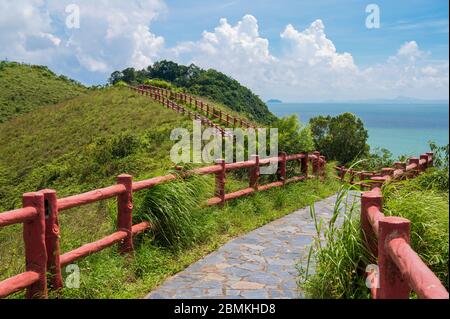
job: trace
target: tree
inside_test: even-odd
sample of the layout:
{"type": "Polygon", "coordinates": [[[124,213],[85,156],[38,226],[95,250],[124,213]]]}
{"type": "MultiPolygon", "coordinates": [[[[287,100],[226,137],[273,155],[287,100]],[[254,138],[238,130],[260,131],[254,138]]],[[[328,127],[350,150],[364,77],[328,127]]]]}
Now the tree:
{"type": "Polygon", "coordinates": [[[340,164],[345,165],[351,162],[357,157],[362,157],[368,154],[369,150],[367,143],[368,133],[364,126],[363,121],[351,113],[344,113],[334,117],[328,116],[320,116],[312,118],[309,121],[313,139],[317,149],[330,160],[337,160],[340,164]]]}
{"type": "Polygon", "coordinates": [[[122,81],[123,75],[123,73],[119,71],[114,71],[111,75],[108,81],[109,81],[109,83],[113,85],[118,82],[121,81],[122,81]]]}
{"type": "Polygon", "coordinates": [[[311,135],[311,129],[307,126],[303,126],[299,121],[297,115],[292,115],[277,120],[273,126],[274,127],[278,128],[278,147],[280,151],[283,151],[289,154],[294,154],[304,152],[309,152],[314,150],[314,142],[311,135]]]}

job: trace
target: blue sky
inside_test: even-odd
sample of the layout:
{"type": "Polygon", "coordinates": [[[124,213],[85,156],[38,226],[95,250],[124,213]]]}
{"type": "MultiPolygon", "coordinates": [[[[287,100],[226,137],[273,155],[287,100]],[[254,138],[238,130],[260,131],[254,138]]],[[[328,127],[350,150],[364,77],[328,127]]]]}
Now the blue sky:
{"type": "Polygon", "coordinates": [[[201,0],[134,0],[130,1],[46,0],[1,0],[0,5],[0,58],[47,65],[56,72],[65,74],[87,84],[104,84],[112,71],[130,66],[142,68],[158,60],[169,59],[182,63],[195,63],[204,68],[215,68],[235,78],[264,98],[278,98],[288,101],[305,101],[340,100],[408,96],[426,99],[448,99],[449,58],[448,53],[448,1],[348,1],[317,0],[313,1],[271,0],[248,1],[240,0],[211,1],[201,0]],[[375,3],[380,8],[380,28],[370,29],[366,27],[366,5],[375,3]],[[79,9],[80,26],[75,28],[69,28],[65,21],[74,12],[66,8],[73,3],[79,9]]]}
{"type": "Polygon", "coordinates": [[[298,29],[303,29],[316,19],[320,19],[324,22],[328,36],[340,51],[351,52],[357,62],[364,64],[371,64],[383,61],[398,49],[399,45],[408,41],[414,40],[419,43],[423,49],[432,51],[434,59],[448,59],[448,1],[443,0],[433,1],[426,0],[400,1],[346,1],[326,0],[314,1],[280,0],[275,1],[267,0],[249,1],[242,0],[214,1],[190,0],[181,1],[168,0],[168,12],[162,16],[152,27],[154,33],[164,36],[169,46],[174,46],[179,42],[194,39],[205,30],[210,30],[215,27],[220,18],[226,17],[232,25],[240,20],[245,14],[252,14],[258,19],[261,36],[269,39],[273,52],[281,52],[282,46],[279,35],[287,24],[291,23],[298,29]],[[366,29],[365,24],[366,15],[365,8],[368,3],[375,3],[380,7],[381,17],[381,29],[366,29]]]}

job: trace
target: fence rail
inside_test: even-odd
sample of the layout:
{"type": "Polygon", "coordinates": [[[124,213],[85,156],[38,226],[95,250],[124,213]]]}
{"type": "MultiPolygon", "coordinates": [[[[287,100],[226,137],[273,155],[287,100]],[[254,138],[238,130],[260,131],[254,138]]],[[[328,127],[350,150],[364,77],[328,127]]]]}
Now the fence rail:
{"type": "Polygon", "coordinates": [[[47,189],[36,192],[23,194],[23,208],[0,213],[0,227],[16,224],[23,224],[23,229],[25,249],[25,263],[26,271],[0,282],[0,299],[26,288],[26,298],[48,298],[48,287],[57,291],[63,287],[61,268],[79,259],[118,243],[120,254],[129,254],[134,250],[133,243],[133,237],[145,231],[153,229],[153,225],[147,222],[132,225],[133,207],[133,193],[141,190],[148,189],[156,185],[194,174],[202,175],[215,174],[215,196],[207,201],[206,205],[223,205],[225,201],[272,188],[314,177],[319,178],[325,174],[326,159],[317,152],[311,153],[289,155],[282,153],[277,157],[260,159],[257,155],[252,156],[252,160],[234,163],[226,163],[222,160],[218,160],[216,165],[198,168],[178,174],[172,174],[156,177],[141,181],[133,182],[131,175],[123,174],[118,176],[116,185],[58,199],[56,191],[47,189]],[[59,242],[60,238],[59,215],[62,211],[103,200],[117,197],[117,230],[112,234],[61,255],[59,242]],[[225,194],[226,172],[243,168],[247,168],[249,172],[249,187],[229,194],[225,194]],[[262,165],[266,165],[272,162],[277,162],[279,167],[277,174],[279,181],[259,186],[259,170],[262,165]],[[286,176],[286,161],[295,161],[299,163],[301,175],[288,178],[286,176]],[[312,176],[308,176],[308,168],[311,161],[312,176]]]}
{"type": "Polygon", "coordinates": [[[362,231],[368,247],[373,254],[378,257],[378,272],[369,273],[369,279],[372,284],[371,294],[374,299],[408,299],[412,289],[422,299],[449,299],[449,294],[440,281],[410,246],[410,221],[404,218],[391,216],[386,217],[382,212],[382,196],[380,188],[376,187],[372,190],[363,193],[361,199],[361,221],[362,231]]]}
{"type": "Polygon", "coordinates": [[[433,152],[428,152],[419,156],[421,158],[414,157],[409,159],[407,163],[399,162],[395,162],[393,168],[384,168],[380,171],[358,171],[353,169],[349,169],[342,166],[334,166],[338,173],[338,178],[342,181],[347,181],[353,185],[360,185],[362,189],[374,187],[381,187],[382,184],[389,180],[394,179],[408,178],[416,176],[421,172],[425,170],[429,167],[433,166],[433,152]],[[345,179],[348,175],[348,180],[345,179]]]}
{"type": "Polygon", "coordinates": [[[194,96],[189,95],[184,93],[177,93],[170,90],[150,85],[140,85],[137,87],[129,87],[135,89],[142,90],[152,97],[160,100],[163,98],[170,100],[174,100],[181,101],[192,108],[201,112],[207,116],[217,119],[221,123],[228,127],[232,126],[237,127],[238,125],[243,128],[256,128],[257,126],[242,118],[228,113],[221,110],[198,99],[194,96]]]}
{"type": "Polygon", "coordinates": [[[139,93],[145,96],[148,96],[159,102],[168,108],[180,113],[188,116],[193,119],[201,121],[202,124],[213,128],[223,137],[231,137],[232,134],[212,121],[208,118],[190,110],[181,105],[178,104],[172,101],[170,98],[160,94],[158,90],[152,90],[146,89],[141,86],[137,87],[129,86],[130,89],[139,93]]]}
{"type": "Polygon", "coordinates": [[[361,198],[361,221],[362,235],[368,248],[374,256],[378,257],[378,271],[371,270],[367,275],[368,279],[371,283],[371,296],[376,299],[408,299],[412,289],[420,298],[429,299],[448,299],[450,295],[436,276],[426,265],[410,246],[410,221],[404,218],[391,216],[387,217],[382,212],[382,200],[381,186],[390,180],[414,177],[433,165],[433,152],[420,155],[420,158],[412,158],[406,163],[396,162],[393,168],[384,168],[379,172],[357,171],[340,166],[335,168],[338,172],[338,178],[351,184],[358,185],[363,189],[371,188],[371,190],[363,192],[361,198]],[[350,176],[347,180],[345,175],[350,176]],[[359,181],[354,180],[359,177],[359,181]]]}

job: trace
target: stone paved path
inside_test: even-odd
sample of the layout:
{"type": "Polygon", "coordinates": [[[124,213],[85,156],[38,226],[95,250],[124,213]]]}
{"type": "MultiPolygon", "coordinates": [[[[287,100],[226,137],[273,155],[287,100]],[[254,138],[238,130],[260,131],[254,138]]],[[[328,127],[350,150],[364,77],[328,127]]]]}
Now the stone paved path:
{"type": "MultiPolygon", "coordinates": [[[[272,222],[245,235],[230,241],[216,251],[210,254],[203,259],[191,265],[181,272],[166,280],[162,285],[151,292],[146,298],[153,299],[166,299],[175,298],[179,299],[208,298],[244,299],[249,298],[302,298],[302,294],[298,291],[296,282],[298,274],[296,266],[301,259],[306,263],[309,247],[315,235],[315,230],[309,206],[272,222]]],[[[336,199],[336,195],[314,203],[317,216],[327,220],[331,217],[336,199]]]]}

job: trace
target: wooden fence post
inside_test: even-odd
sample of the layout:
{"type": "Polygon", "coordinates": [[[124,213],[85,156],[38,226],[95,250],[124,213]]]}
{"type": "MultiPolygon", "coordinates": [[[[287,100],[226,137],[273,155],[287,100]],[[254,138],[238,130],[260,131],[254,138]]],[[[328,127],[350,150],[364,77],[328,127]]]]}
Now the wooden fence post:
{"type": "Polygon", "coordinates": [[[411,174],[413,177],[418,175],[420,171],[420,167],[419,158],[415,157],[409,159],[409,164],[415,164],[417,165],[416,169],[414,169],[412,170],[412,174],[411,174]]]}
{"type": "Polygon", "coordinates": [[[428,155],[426,154],[421,154],[420,156],[420,160],[425,160],[425,162],[422,166],[421,164],[421,170],[424,171],[428,168],[428,155]]]}
{"type": "Polygon", "coordinates": [[[375,256],[377,256],[377,251],[378,247],[376,234],[375,234],[369,221],[368,212],[368,208],[372,206],[377,207],[380,212],[382,212],[383,202],[381,192],[366,191],[362,193],[361,198],[361,210],[360,221],[361,225],[362,235],[367,246],[370,251],[375,256]]]}
{"type": "Polygon", "coordinates": [[[434,152],[429,152],[425,153],[429,156],[428,163],[428,167],[432,167],[434,165],[434,161],[433,156],[434,156],[434,152]]]}
{"type": "MultiPolygon", "coordinates": [[[[326,175],[326,160],[325,156],[321,155],[320,157],[319,155],[319,172],[322,177],[325,177],[326,175]]],[[[354,177],[354,175],[352,175],[352,180],[354,177]]]]}
{"type": "Polygon", "coordinates": [[[23,234],[25,250],[26,271],[33,271],[39,274],[39,280],[27,288],[26,295],[26,299],[37,298],[48,298],[47,282],[46,278],[47,264],[47,254],[45,242],[45,212],[44,195],[41,193],[24,193],[22,199],[23,203],[23,207],[34,207],[37,212],[37,216],[30,221],[23,223],[23,234]]]}
{"type": "Polygon", "coordinates": [[[388,176],[392,178],[393,177],[394,169],[392,168],[382,168],[381,173],[382,176],[388,176]]]}
{"type": "Polygon", "coordinates": [[[117,196],[117,205],[118,209],[117,230],[119,231],[123,231],[127,232],[127,237],[120,242],[119,243],[119,252],[123,254],[133,252],[132,223],[132,212],[133,208],[132,193],[132,175],[122,174],[117,177],[117,183],[125,186],[126,191],[122,193],[117,196]]]}
{"type": "Polygon", "coordinates": [[[223,207],[225,202],[225,189],[226,177],[225,164],[225,160],[223,159],[217,159],[215,164],[220,166],[221,170],[215,174],[215,182],[216,186],[215,191],[215,196],[220,198],[220,203],[218,204],[222,207],[223,207]]]}
{"type": "Polygon", "coordinates": [[[251,158],[251,162],[252,160],[255,164],[254,166],[249,168],[249,187],[253,188],[256,192],[258,189],[258,185],[260,172],[259,163],[259,155],[252,155],[251,158]]]}
{"type": "Polygon", "coordinates": [[[308,177],[308,173],[309,157],[308,153],[304,153],[304,158],[303,156],[300,160],[300,166],[301,174],[306,178],[308,177]]]}
{"type": "Polygon", "coordinates": [[[389,216],[391,217],[386,217],[379,221],[378,252],[379,280],[380,285],[377,294],[377,299],[409,299],[410,289],[408,282],[403,277],[401,273],[389,255],[387,249],[387,245],[389,241],[395,238],[401,237],[409,243],[410,241],[410,221],[400,217],[389,216]]]}
{"type": "Polygon", "coordinates": [[[312,174],[316,177],[318,177],[319,171],[319,164],[320,152],[316,151],[314,151],[313,154],[315,157],[312,162],[312,174]]]}
{"type": "Polygon", "coordinates": [[[59,211],[58,210],[56,190],[46,189],[41,191],[40,192],[44,195],[45,207],[45,218],[46,216],[45,225],[45,239],[47,255],[47,267],[49,288],[53,289],[57,291],[63,287],[63,283],[61,271],[60,258],[60,244],[59,240],[60,236],[60,230],[58,218],[59,211]]]}
{"type": "Polygon", "coordinates": [[[287,153],[285,152],[281,152],[279,156],[281,158],[279,162],[278,175],[279,180],[283,182],[283,185],[287,184],[286,183],[286,173],[287,153]]]}

